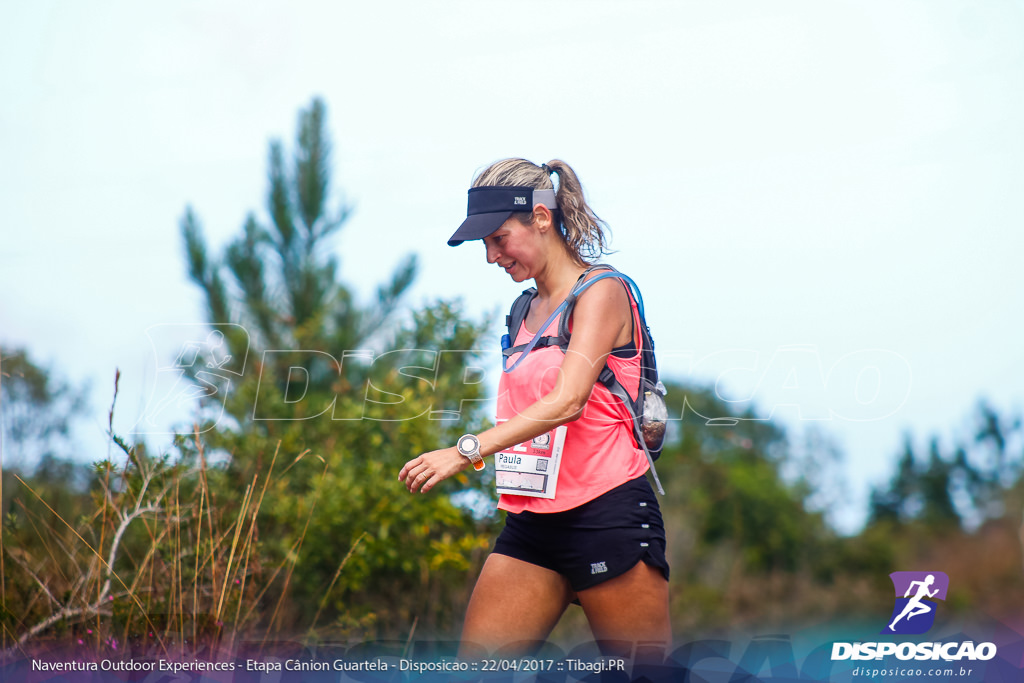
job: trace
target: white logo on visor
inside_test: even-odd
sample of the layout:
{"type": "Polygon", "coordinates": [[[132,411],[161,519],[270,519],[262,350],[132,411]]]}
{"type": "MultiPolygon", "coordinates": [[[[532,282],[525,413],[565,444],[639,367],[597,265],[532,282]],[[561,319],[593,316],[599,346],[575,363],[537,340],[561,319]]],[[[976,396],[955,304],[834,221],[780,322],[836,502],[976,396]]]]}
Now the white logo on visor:
{"type": "Polygon", "coordinates": [[[517,205],[525,205],[527,204],[526,197],[523,197],[518,196],[514,197],[514,204],[517,205]]]}

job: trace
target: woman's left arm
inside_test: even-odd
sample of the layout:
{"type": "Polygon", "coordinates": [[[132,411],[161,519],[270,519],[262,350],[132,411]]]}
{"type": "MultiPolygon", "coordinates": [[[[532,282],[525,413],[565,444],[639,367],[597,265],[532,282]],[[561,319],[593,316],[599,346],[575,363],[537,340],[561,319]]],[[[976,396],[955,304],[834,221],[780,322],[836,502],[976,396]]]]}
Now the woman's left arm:
{"type": "MultiPolygon", "coordinates": [[[[631,307],[624,288],[616,278],[606,278],[594,284],[577,300],[573,315],[573,329],[569,344],[552,390],[521,412],[504,422],[479,434],[481,456],[488,456],[529,440],[558,426],[577,419],[581,414],[607,358],[623,331],[631,329],[631,307]]],[[[398,477],[410,491],[426,492],[438,483],[469,466],[469,460],[451,447],[423,454],[406,463],[398,477]]]]}

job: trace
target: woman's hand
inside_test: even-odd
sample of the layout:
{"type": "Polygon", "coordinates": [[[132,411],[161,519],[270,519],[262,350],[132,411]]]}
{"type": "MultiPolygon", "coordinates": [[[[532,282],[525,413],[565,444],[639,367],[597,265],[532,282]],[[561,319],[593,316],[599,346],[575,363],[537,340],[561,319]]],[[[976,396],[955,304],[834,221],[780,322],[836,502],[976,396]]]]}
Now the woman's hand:
{"type": "Polygon", "coordinates": [[[470,463],[469,459],[460,454],[454,446],[443,449],[425,453],[407,462],[399,473],[398,479],[404,482],[409,492],[414,492],[419,488],[421,493],[426,493],[438,483],[459,472],[466,468],[470,463]]]}

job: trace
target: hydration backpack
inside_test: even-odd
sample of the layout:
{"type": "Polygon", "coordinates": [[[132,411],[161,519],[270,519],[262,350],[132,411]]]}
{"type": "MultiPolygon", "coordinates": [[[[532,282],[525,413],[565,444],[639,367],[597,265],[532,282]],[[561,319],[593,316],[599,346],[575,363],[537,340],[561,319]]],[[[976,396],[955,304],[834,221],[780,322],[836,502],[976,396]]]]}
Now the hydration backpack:
{"type": "Polygon", "coordinates": [[[659,378],[654,351],[654,342],[644,316],[643,302],[638,287],[629,277],[607,265],[597,265],[591,267],[581,276],[564,301],[549,317],[540,328],[541,332],[547,329],[558,315],[560,317],[557,336],[536,336],[527,344],[511,346],[537,293],[535,288],[526,289],[515,301],[506,320],[507,333],[502,336],[503,372],[512,372],[533,349],[557,346],[565,353],[570,339],[569,322],[578,297],[597,281],[612,277],[627,283],[632,297],[636,302],[639,316],[641,341],[640,374],[637,398],[633,399],[606,362],[597,378],[611,393],[622,401],[632,419],[633,437],[647,457],[658,492],[665,495],[653,463],[660,455],[664,442],[667,419],[667,408],[663,397],[667,391],[659,378]],[[507,367],[508,357],[517,353],[523,354],[511,367],[507,367]],[[605,271],[587,281],[587,276],[594,271],[605,271]]]}

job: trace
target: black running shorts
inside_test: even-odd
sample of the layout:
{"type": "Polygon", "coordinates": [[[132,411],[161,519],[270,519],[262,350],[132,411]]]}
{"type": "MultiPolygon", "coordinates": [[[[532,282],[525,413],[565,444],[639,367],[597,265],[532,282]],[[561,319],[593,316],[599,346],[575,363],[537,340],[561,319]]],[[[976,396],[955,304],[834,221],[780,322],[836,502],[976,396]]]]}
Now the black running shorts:
{"type": "Polygon", "coordinates": [[[664,527],[657,499],[646,477],[641,475],[576,508],[556,513],[536,513],[528,511],[507,514],[505,526],[495,544],[493,552],[511,557],[552,570],[566,577],[574,591],[585,590],[627,572],[641,560],[662,571],[667,581],[669,576],[664,527]]]}

